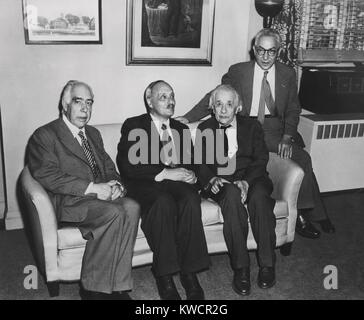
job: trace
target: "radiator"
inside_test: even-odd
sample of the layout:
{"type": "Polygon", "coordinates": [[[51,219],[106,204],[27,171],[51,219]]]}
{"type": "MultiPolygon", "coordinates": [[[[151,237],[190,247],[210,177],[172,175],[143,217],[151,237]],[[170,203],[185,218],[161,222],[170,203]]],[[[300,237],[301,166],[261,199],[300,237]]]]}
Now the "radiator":
{"type": "Polygon", "coordinates": [[[306,115],[301,115],[298,130],[301,134],[306,145],[305,149],[311,155],[313,167],[321,192],[327,192],[352,189],[360,188],[364,187],[364,113],[358,113],[354,114],[332,114],[320,115],[316,114],[306,115]]]}

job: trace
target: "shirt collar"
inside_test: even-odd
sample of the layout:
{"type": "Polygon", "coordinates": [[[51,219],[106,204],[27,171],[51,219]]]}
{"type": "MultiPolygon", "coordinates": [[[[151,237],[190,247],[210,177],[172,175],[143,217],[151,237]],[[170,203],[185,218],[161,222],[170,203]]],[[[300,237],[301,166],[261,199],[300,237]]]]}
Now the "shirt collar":
{"type": "Polygon", "coordinates": [[[170,119],[167,119],[167,120],[163,122],[155,116],[154,115],[150,113],[150,115],[152,119],[158,130],[158,132],[161,128],[162,124],[164,124],[168,127],[166,128],[170,128],[170,119]]]}
{"type": "MultiPolygon", "coordinates": [[[[236,130],[237,124],[236,116],[235,114],[233,121],[229,124],[229,128],[235,128],[236,130]]],[[[220,128],[225,127],[223,126],[219,123],[220,128]]]]}
{"type": "Polygon", "coordinates": [[[275,64],[273,64],[271,68],[268,70],[264,70],[256,63],[255,62],[254,70],[255,74],[261,74],[263,77],[264,72],[267,71],[268,71],[268,75],[273,74],[275,74],[275,64]]]}
{"type": "Polygon", "coordinates": [[[62,119],[70,130],[72,134],[75,138],[77,138],[79,137],[78,134],[81,130],[82,131],[86,137],[85,133],[85,129],[84,127],[82,128],[81,129],[72,124],[64,114],[62,114],[62,119]]]}

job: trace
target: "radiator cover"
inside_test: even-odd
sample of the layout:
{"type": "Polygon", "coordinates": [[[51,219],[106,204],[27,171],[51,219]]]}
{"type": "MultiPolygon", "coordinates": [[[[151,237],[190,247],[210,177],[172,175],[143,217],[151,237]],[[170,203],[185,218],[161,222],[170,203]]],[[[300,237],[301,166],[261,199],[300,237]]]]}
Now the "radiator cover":
{"type": "Polygon", "coordinates": [[[301,134],[306,145],[305,149],[311,155],[313,168],[318,181],[321,192],[327,192],[352,189],[360,188],[364,187],[364,113],[356,113],[354,114],[334,114],[320,115],[316,114],[308,115],[301,115],[298,130],[301,134]]]}

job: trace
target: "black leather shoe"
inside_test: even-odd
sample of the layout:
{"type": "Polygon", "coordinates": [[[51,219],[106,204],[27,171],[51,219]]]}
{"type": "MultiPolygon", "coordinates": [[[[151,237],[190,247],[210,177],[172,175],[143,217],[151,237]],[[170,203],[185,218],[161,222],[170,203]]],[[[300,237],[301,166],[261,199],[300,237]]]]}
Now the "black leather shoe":
{"type": "Polygon", "coordinates": [[[181,300],[181,298],[176,288],[175,284],[171,275],[168,275],[164,276],[156,277],[156,281],[159,295],[162,300],[181,300]]]}
{"type": "Polygon", "coordinates": [[[250,286],[251,288],[250,281],[250,269],[247,267],[243,268],[242,268],[234,270],[233,282],[232,285],[233,289],[237,294],[242,295],[249,295],[250,293],[250,286]]]}
{"type": "Polygon", "coordinates": [[[275,285],[275,272],[274,267],[261,267],[259,270],[258,276],[258,280],[257,282],[259,287],[263,289],[266,289],[271,287],[275,285]]]}
{"type": "Polygon", "coordinates": [[[126,291],[117,291],[113,292],[111,296],[112,296],[111,299],[114,300],[133,300],[126,291]]]}
{"type": "Polygon", "coordinates": [[[335,233],[335,228],[331,221],[327,217],[327,219],[319,221],[318,221],[320,225],[323,232],[328,233],[335,233]]]}
{"type": "Polygon", "coordinates": [[[112,295],[110,294],[100,292],[84,290],[85,289],[80,289],[80,294],[81,300],[112,300],[112,295]]]}
{"type": "Polygon", "coordinates": [[[204,292],[202,288],[199,283],[197,276],[195,273],[181,273],[180,276],[181,283],[184,288],[186,292],[186,299],[189,300],[205,300],[204,292]]]}
{"type": "Polygon", "coordinates": [[[299,214],[297,217],[295,232],[304,237],[313,239],[321,237],[320,236],[320,232],[314,227],[312,223],[307,220],[301,215],[299,214]]]}

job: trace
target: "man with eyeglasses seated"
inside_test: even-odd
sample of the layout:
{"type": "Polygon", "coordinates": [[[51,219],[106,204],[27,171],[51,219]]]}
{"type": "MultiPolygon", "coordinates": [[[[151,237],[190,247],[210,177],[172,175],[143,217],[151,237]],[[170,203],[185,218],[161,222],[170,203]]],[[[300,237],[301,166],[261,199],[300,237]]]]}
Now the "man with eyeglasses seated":
{"type": "MultiPolygon", "coordinates": [[[[253,48],[255,61],[233,64],[222,78],[222,84],[229,84],[237,90],[242,100],[242,108],[240,115],[256,118],[262,124],[265,135],[265,141],[269,151],[277,153],[284,159],[289,158],[298,163],[305,173],[297,201],[298,214],[296,228],[296,232],[305,238],[318,238],[321,232],[310,222],[318,222],[325,233],[334,233],[335,229],[328,216],[322,201],[318,185],[312,167],[310,155],[303,150],[304,144],[297,130],[301,108],[298,100],[295,70],[277,61],[281,45],[281,38],[278,32],[272,29],[263,29],[256,34],[253,48]]],[[[182,117],[175,118],[184,123],[194,122],[210,114],[209,107],[209,92],[197,105],[182,117]]]]}
{"type": "Polygon", "coordinates": [[[89,300],[131,300],[127,292],[132,289],[131,269],[132,265],[132,257],[139,219],[139,206],[134,200],[125,197],[126,191],[116,170],[114,163],[104,149],[102,138],[98,130],[91,126],[87,125],[91,116],[94,96],[90,87],[82,82],[71,80],[64,86],[60,100],[60,118],[49,123],[37,129],[30,138],[27,151],[27,164],[32,175],[47,191],[55,208],[58,222],[60,226],[75,226],[79,228],[83,236],[87,241],[82,263],[81,276],[81,298],[89,300]]]}

